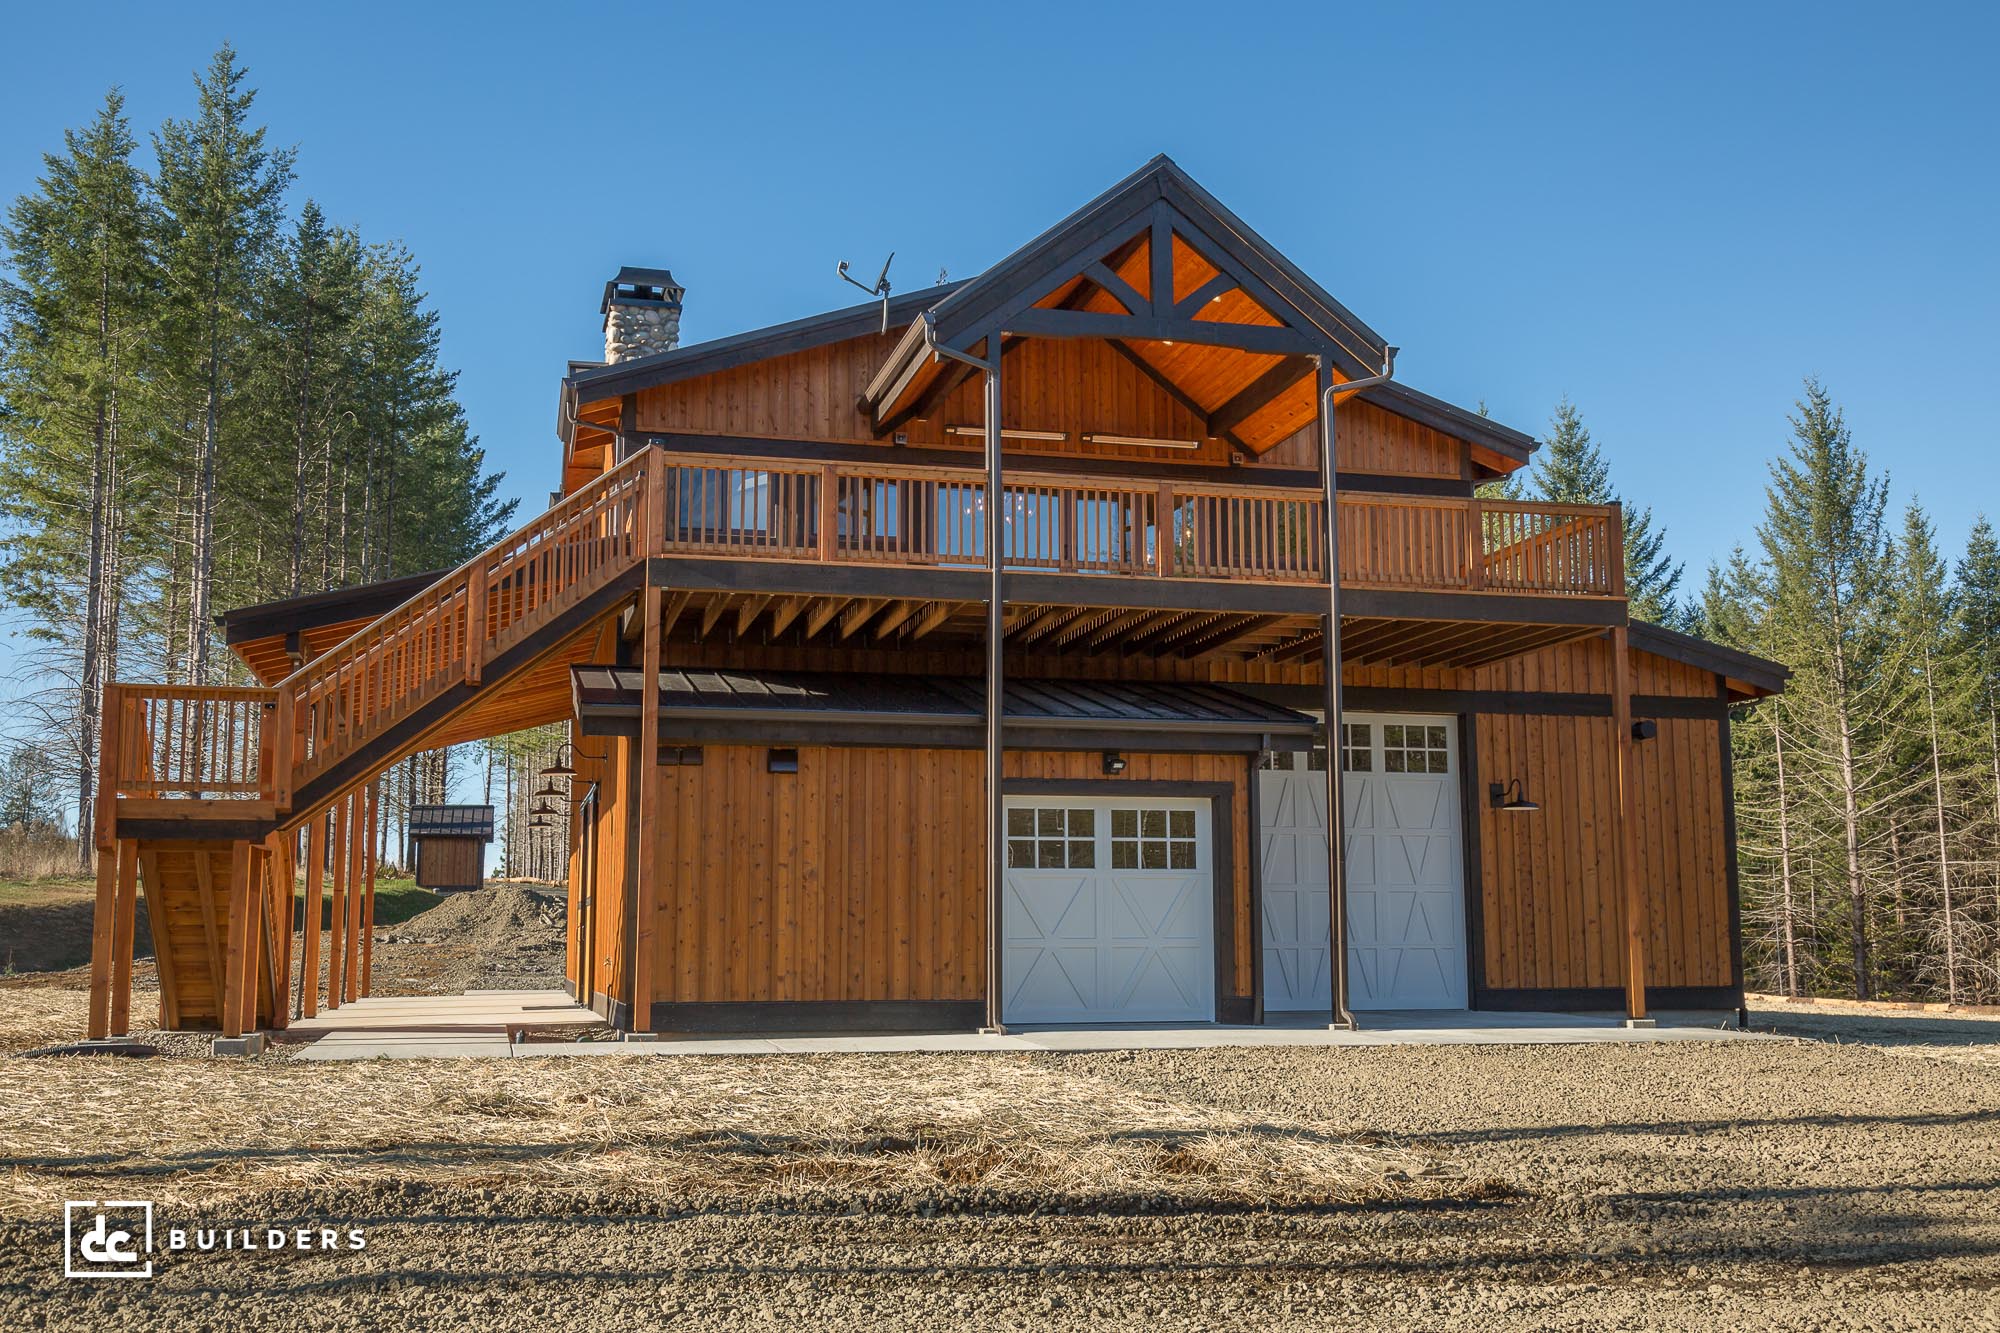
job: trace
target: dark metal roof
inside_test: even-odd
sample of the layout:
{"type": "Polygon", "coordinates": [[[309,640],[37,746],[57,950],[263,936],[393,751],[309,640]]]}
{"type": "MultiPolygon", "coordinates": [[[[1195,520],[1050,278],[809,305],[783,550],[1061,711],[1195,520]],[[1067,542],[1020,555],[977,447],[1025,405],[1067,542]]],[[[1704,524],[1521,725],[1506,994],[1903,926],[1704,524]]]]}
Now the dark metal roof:
{"type": "MultiPolygon", "coordinates": [[[[662,716],[769,721],[787,719],[887,725],[950,725],[976,723],[983,717],[984,685],[977,678],[714,670],[671,670],[659,674],[662,716]]],[[[1314,723],[1304,715],[1221,686],[1117,681],[1015,679],[1004,683],[1003,708],[1009,727],[1086,727],[1092,730],[1202,730],[1310,735],[1314,723]]],[[[579,715],[637,716],[642,673],[634,668],[583,666],[571,669],[579,715]]]]}
{"type": "Polygon", "coordinates": [[[418,805],[411,808],[408,832],[413,836],[477,837],[484,841],[493,840],[495,824],[495,808],[490,805],[418,805]]]}
{"type": "Polygon", "coordinates": [[[675,281],[669,270],[627,266],[620,269],[616,277],[606,283],[599,313],[606,313],[615,296],[626,302],[679,306],[686,290],[675,281]],[[618,288],[634,288],[632,293],[619,293],[618,288]]]}
{"type": "Polygon", "coordinates": [[[1703,639],[1642,621],[1632,620],[1627,635],[1632,646],[1656,655],[1685,663],[1721,676],[1738,680],[1766,693],[1780,693],[1793,672],[1786,665],[1703,639]]]}
{"type": "Polygon", "coordinates": [[[444,577],[450,570],[433,570],[379,582],[261,603],[221,612],[214,617],[224,631],[226,644],[233,645],[244,641],[346,621],[378,618],[444,577]]]}

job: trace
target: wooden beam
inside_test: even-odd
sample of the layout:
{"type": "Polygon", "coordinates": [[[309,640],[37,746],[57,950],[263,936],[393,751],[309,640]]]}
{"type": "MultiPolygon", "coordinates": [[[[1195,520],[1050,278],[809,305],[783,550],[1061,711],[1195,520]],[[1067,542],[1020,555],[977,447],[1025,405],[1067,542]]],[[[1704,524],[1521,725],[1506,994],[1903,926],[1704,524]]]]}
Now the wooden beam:
{"type": "Polygon", "coordinates": [[[1173,258],[1172,239],[1173,231],[1171,210],[1161,204],[1155,204],[1151,210],[1149,253],[1151,310],[1155,316],[1170,315],[1173,308],[1173,258]]]}
{"type": "Polygon", "coordinates": [[[305,1017],[314,1017],[318,1011],[320,949],[326,855],[327,818],[324,811],[312,818],[307,827],[306,874],[302,927],[303,939],[300,974],[301,1013],[305,1017]]]}
{"type": "Polygon", "coordinates": [[[770,637],[774,639],[781,635],[810,603],[812,598],[804,596],[793,596],[782,599],[772,613],[772,620],[769,630],[770,637]]]}
{"type": "Polygon", "coordinates": [[[691,594],[684,590],[669,592],[663,601],[661,631],[662,638],[669,634],[690,601],[691,594]]]}
{"type": "Polygon", "coordinates": [[[1083,644],[1085,651],[1095,652],[1107,644],[1119,639],[1133,626],[1152,617],[1155,613],[1144,610],[1132,610],[1118,613],[1089,633],[1083,644]]]}
{"type": "Polygon", "coordinates": [[[774,595],[765,594],[746,598],[739,608],[736,620],[736,636],[740,639],[745,635],[757,618],[774,599],[774,595]]]}
{"type": "Polygon", "coordinates": [[[349,801],[348,836],[348,881],[345,902],[346,912],[343,958],[343,997],[350,1002],[361,997],[360,940],[363,916],[364,869],[368,859],[368,848],[366,844],[367,788],[365,783],[355,790],[349,801]]]}
{"type": "Polygon", "coordinates": [[[642,592],[648,628],[642,654],[641,717],[638,756],[637,864],[633,930],[634,949],[629,1000],[631,1031],[652,1031],[651,1009],[654,997],[653,971],[658,897],[656,843],[663,784],[658,759],[660,732],[660,705],[658,684],[662,653],[661,635],[653,627],[657,624],[662,589],[649,583],[642,592]]]}
{"type": "Polygon", "coordinates": [[[155,964],[161,987],[160,1026],[168,1031],[181,1027],[181,987],[176,958],[167,934],[168,911],[166,907],[167,891],[161,880],[156,852],[142,849],[139,854],[142,887],[148,896],[149,920],[163,923],[153,928],[155,964]]]}
{"type": "Polygon", "coordinates": [[[213,874],[212,854],[209,848],[199,845],[194,851],[198,904],[203,926],[205,959],[219,1019],[227,990],[227,969],[213,874]]]}
{"type": "Polygon", "coordinates": [[[908,637],[908,641],[913,643],[925,637],[944,623],[955,611],[957,603],[945,601],[932,602],[929,608],[913,627],[908,637]]]}
{"type": "Polygon", "coordinates": [[[345,905],[347,870],[346,808],[349,797],[344,797],[332,805],[330,832],[331,863],[328,941],[327,950],[326,1009],[336,1009],[346,1000],[341,986],[341,961],[344,955],[345,905]]]}
{"type": "Polygon", "coordinates": [[[364,895],[361,913],[362,943],[360,993],[365,997],[372,994],[372,942],[375,908],[376,855],[375,851],[379,817],[380,792],[379,781],[372,781],[363,789],[366,793],[366,828],[364,840],[364,895]]]}
{"type": "Polygon", "coordinates": [[[1218,272],[1188,296],[1174,303],[1172,312],[1176,317],[1192,319],[1204,308],[1214,300],[1227,293],[1239,289],[1239,285],[1233,277],[1226,273],[1218,272]]]}
{"type": "Polygon", "coordinates": [[[119,854],[115,838],[108,849],[100,845],[96,853],[96,900],[92,937],[92,964],[86,1033],[90,1040],[104,1040],[111,1034],[112,945],[117,907],[117,882],[119,854]]]}
{"type": "Polygon", "coordinates": [[[1254,325],[1174,318],[1170,315],[1132,316],[1029,308],[1009,317],[1008,332],[1031,336],[1185,342],[1191,344],[1226,347],[1254,353],[1285,355],[1310,355],[1321,346],[1305,334],[1284,325],[1254,325]]]}
{"type": "Polygon", "coordinates": [[[871,599],[856,599],[839,617],[839,637],[843,640],[849,638],[870,619],[886,603],[871,599]]]}
{"type": "Polygon", "coordinates": [[[845,599],[833,597],[819,599],[807,617],[803,633],[805,639],[810,640],[818,635],[841,609],[845,603],[845,599]]]}
{"type": "Polygon", "coordinates": [[[1306,377],[1314,374],[1315,360],[1308,356],[1288,357],[1264,372],[1207,417],[1207,430],[1210,435],[1219,436],[1232,431],[1306,377]]]}
{"type": "Polygon", "coordinates": [[[1149,304],[1132,285],[1101,261],[1094,261],[1083,268],[1082,276],[1095,284],[1125,309],[1128,314],[1137,315],[1149,313],[1149,304]]]}
{"type": "Polygon", "coordinates": [[[704,640],[728,608],[731,598],[726,595],[717,594],[712,596],[703,611],[697,637],[704,640]]]}
{"type": "Polygon", "coordinates": [[[254,960],[249,941],[250,913],[251,843],[239,840],[231,844],[231,861],[228,887],[227,940],[223,971],[224,983],[220,1005],[220,1025],[223,1038],[241,1037],[245,1032],[244,1007],[250,981],[254,976],[254,960]]]}
{"type": "MultiPolygon", "coordinates": [[[[119,839],[116,844],[117,878],[117,899],[112,946],[112,980],[110,1023],[112,1035],[127,1035],[130,1030],[130,1013],[137,892],[137,843],[128,839],[119,839]]],[[[164,918],[161,924],[162,933],[165,928],[164,918]]]]}
{"type": "Polygon", "coordinates": [[[1285,617],[1274,615],[1247,615],[1237,617],[1234,622],[1185,641],[1175,651],[1176,655],[1184,659],[1222,650],[1248,637],[1261,632],[1282,621],[1285,617]]]}
{"type": "Polygon", "coordinates": [[[924,602],[918,599],[904,599],[891,604],[888,609],[876,623],[872,631],[873,637],[879,640],[886,638],[907,621],[924,602]]]}

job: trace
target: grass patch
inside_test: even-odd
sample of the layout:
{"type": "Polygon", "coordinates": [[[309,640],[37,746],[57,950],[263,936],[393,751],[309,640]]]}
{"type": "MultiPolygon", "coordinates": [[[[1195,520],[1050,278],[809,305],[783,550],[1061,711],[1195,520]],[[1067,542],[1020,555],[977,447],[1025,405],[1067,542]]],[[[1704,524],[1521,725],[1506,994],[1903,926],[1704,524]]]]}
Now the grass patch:
{"type": "MultiPolygon", "coordinates": [[[[389,926],[404,923],[444,901],[444,896],[417,886],[413,880],[378,879],[376,884],[374,922],[377,927],[389,926]]],[[[327,929],[331,927],[332,897],[330,886],[322,894],[321,928],[327,929]]],[[[304,914],[304,893],[302,888],[295,896],[295,918],[304,914]]]]}
{"type": "Polygon", "coordinates": [[[96,891],[95,880],[79,877],[54,877],[30,879],[0,879],[0,906],[41,907],[94,899],[96,891]]]}

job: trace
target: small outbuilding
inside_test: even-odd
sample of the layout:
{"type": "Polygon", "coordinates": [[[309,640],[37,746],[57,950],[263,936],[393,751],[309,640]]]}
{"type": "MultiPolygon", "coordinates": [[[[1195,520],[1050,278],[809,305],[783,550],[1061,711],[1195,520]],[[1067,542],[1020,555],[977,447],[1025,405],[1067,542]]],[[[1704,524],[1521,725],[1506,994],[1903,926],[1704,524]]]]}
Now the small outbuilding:
{"type": "Polygon", "coordinates": [[[474,890],[483,887],[485,848],[494,838],[495,811],[492,805],[420,805],[412,807],[409,828],[415,862],[414,873],[418,886],[440,892],[474,890]]]}

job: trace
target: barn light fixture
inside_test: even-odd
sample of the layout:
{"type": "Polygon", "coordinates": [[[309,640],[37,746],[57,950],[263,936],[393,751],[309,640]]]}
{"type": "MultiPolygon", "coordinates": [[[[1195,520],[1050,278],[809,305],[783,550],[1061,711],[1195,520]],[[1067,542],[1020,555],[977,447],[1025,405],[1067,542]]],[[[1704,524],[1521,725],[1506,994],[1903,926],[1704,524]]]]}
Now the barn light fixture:
{"type": "MultiPolygon", "coordinates": [[[[1004,428],[999,432],[1002,438],[1046,442],[1060,442],[1068,440],[1067,431],[1054,431],[1018,428],[1004,428]]],[[[945,433],[954,436],[984,438],[986,432],[984,426],[948,426],[945,433]]]]}
{"type": "Polygon", "coordinates": [[[1508,783],[1496,782],[1489,784],[1489,803],[1492,808],[1512,812],[1532,812],[1540,809],[1539,804],[1527,798],[1522,781],[1517,778],[1508,783]]]}
{"type": "Polygon", "coordinates": [[[546,828],[553,827],[552,823],[545,819],[538,818],[528,821],[528,828],[546,828]]]}
{"type": "Polygon", "coordinates": [[[575,776],[577,771],[572,765],[577,752],[573,743],[565,741],[559,745],[554,763],[539,770],[538,775],[548,778],[575,776]],[[569,757],[567,762],[564,757],[566,752],[569,757]]]}
{"type": "Polygon", "coordinates": [[[1127,759],[1117,752],[1107,751],[1102,754],[1102,772],[1108,776],[1118,776],[1125,772],[1127,765],[1127,759]]]}
{"type": "Polygon", "coordinates": [[[531,815],[538,817],[555,815],[560,812],[546,801],[539,801],[530,811],[531,815]]]}
{"type": "Polygon", "coordinates": [[[1640,719],[1632,722],[1631,727],[1631,736],[1634,741],[1648,741],[1654,739],[1658,733],[1657,721],[1651,719],[1640,719]]]}
{"type": "Polygon", "coordinates": [[[1084,443],[1131,446],[1162,449],[1195,450],[1201,447],[1202,441],[1194,439],[1175,439],[1132,436],[1099,432],[1085,432],[1082,437],[1084,443]]]}
{"type": "Polygon", "coordinates": [[[532,794],[538,798],[561,798],[564,794],[561,789],[557,787],[552,778],[532,794]]]}

